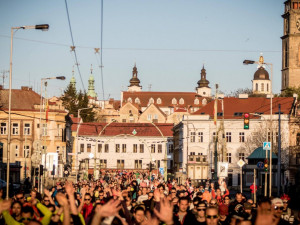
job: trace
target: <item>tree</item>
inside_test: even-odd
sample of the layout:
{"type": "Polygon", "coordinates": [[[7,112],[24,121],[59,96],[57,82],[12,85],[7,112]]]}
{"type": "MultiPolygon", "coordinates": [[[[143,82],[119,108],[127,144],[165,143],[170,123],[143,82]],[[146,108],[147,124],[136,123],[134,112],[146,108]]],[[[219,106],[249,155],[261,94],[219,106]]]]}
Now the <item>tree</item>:
{"type": "Polygon", "coordinates": [[[77,105],[77,92],[75,87],[71,84],[70,83],[64,92],[63,98],[62,96],[61,100],[64,102],[62,103],[66,110],[67,109],[69,112],[69,114],[77,115],[78,106],[77,105]]]}
{"type": "MultiPolygon", "coordinates": [[[[84,93],[81,91],[80,91],[77,98],[78,100],[78,109],[87,108],[89,107],[89,101],[88,96],[86,92],[84,93]]],[[[80,116],[84,122],[90,122],[95,121],[95,113],[92,108],[90,109],[83,110],[80,112],[80,116]]]]}
{"type": "Polygon", "coordinates": [[[283,91],[282,92],[279,96],[282,97],[293,97],[293,94],[297,94],[298,96],[298,100],[300,96],[300,86],[297,87],[289,87],[287,88],[283,91]]]}

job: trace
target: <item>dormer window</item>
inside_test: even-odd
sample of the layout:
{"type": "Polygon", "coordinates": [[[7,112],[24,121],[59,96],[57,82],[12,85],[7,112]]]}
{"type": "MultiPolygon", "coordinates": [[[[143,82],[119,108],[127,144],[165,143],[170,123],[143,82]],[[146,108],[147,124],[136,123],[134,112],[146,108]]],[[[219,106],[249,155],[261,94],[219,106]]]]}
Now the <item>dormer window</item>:
{"type": "Polygon", "coordinates": [[[179,104],[184,104],[184,99],[182,97],[179,101],[179,104]]]}
{"type": "Polygon", "coordinates": [[[199,103],[199,99],[195,99],[194,102],[194,104],[198,105],[199,103]]]}
{"type": "Polygon", "coordinates": [[[173,105],[177,104],[177,100],[174,98],[173,97],[172,102],[173,105]]]}
{"type": "Polygon", "coordinates": [[[157,104],[161,104],[161,102],[162,102],[160,98],[157,99],[157,104]]]}
{"type": "Polygon", "coordinates": [[[202,105],[206,105],[207,103],[207,99],[204,98],[202,101],[202,105]]]}
{"type": "Polygon", "coordinates": [[[136,98],[135,101],[136,104],[140,104],[140,99],[138,98],[136,98]]]}
{"type": "Polygon", "coordinates": [[[132,99],[130,98],[128,98],[127,101],[128,102],[132,103],[132,99]]]}
{"type": "Polygon", "coordinates": [[[154,103],[154,99],[152,98],[149,99],[149,104],[153,104],[154,103]]]}

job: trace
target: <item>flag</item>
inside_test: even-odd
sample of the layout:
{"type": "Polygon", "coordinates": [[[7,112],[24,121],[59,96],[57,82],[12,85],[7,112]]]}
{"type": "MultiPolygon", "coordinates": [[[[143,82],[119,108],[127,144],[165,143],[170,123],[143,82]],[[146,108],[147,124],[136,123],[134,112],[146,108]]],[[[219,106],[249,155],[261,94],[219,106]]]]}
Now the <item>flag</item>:
{"type": "Polygon", "coordinates": [[[48,117],[49,109],[48,98],[46,101],[46,122],[48,122],[48,117]]]}
{"type": "Polygon", "coordinates": [[[216,126],[217,120],[217,99],[216,97],[214,104],[214,110],[213,112],[214,116],[214,123],[216,126]]]}

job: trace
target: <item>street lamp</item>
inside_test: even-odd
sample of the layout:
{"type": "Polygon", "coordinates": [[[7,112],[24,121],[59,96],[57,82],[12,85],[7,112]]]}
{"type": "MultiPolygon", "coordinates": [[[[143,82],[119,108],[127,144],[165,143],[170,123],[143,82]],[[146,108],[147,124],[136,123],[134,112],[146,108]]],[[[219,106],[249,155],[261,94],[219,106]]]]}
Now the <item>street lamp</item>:
{"type": "Polygon", "coordinates": [[[49,25],[47,24],[39,24],[41,25],[25,26],[15,27],[11,27],[11,38],[10,57],[10,64],[9,83],[9,105],[8,124],[8,131],[7,152],[7,176],[6,197],[8,200],[9,196],[9,186],[10,166],[10,152],[11,132],[11,105],[12,85],[12,64],[13,44],[13,38],[14,30],[25,29],[36,29],[40,30],[45,31],[49,29],[49,25]]]}
{"type": "MultiPolygon", "coordinates": [[[[55,77],[41,78],[41,83],[40,100],[40,113],[39,130],[40,131],[39,138],[41,144],[42,134],[42,112],[43,96],[42,92],[43,88],[43,84],[44,84],[46,88],[47,84],[46,86],[46,80],[55,80],[53,79],[61,80],[65,80],[65,76],[59,76],[55,77]]],[[[46,167],[46,149],[44,149],[45,161],[45,169],[46,167]]],[[[40,190],[40,179],[38,179],[38,190],[40,190]]],[[[40,173],[40,165],[38,169],[39,171],[39,175],[40,173]]],[[[44,178],[45,178],[45,173],[43,174],[44,178]]],[[[41,154],[41,149],[39,149],[39,150],[41,154]]],[[[38,146],[41,148],[41,145],[38,146]]],[[[42,155],[40,154],[39,154],[40,156],[42,155]]]]}
{"type": "Polygon", "coordinates": [[[257,64],[260,66],[265,65],[269,66],[269,67],[271,71],[271,76],[270,93],[270,123],[271,141],[270,159],[270,165],[269,190],[269,195],[271,198],[272,192],[272,155],[273,141],[273,137],[272,120],[272,100],[273,96],[272,91],[273,70],[273,65],[272,63],[268,63],[264,62],[264,59],[262,55],[261,55],[258,62],[257,61],[249,60],[245,60],[244,59],[243,64],[247,65],[252,64],[257,64]]]}

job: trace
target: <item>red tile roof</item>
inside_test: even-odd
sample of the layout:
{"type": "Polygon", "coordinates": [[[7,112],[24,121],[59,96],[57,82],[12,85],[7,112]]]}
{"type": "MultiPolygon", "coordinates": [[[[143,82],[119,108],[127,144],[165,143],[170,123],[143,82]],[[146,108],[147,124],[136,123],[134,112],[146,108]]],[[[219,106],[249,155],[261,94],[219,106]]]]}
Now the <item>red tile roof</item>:
{"type": "MultiPolygon", "coordinates": [[[[270,113],[270,98],[258,97],[250,97],[245,99],[232,97],[226,97],[223,99],[224,105],[224,119],[241,118],[243,117],[243,115],[233,114],[237,113],[261,113],[269,115],[270,113]]],[[[275,97],[272,101],[272,114],[278,113],[278,105],[281,104],[281,112],[284,114],[290,114],[292,109],[294,105],[294,101],[295,101],[293,97],[275,97]]],[[[192,115],[210,115],[211,118],[213,118],[214,105],[214,101],[212,101],[194,113],[192,115]]],[[[223,100],[219,99],[218,104],[218,113],[222,113],[222,101],[223,100]]],[[[222,116],[218,116],[218,118],[222,118],[222,116]]],[[[249,115],[252,117],[254,115],[249,115]]]]}
{"type": "Polygon", "coordinates": [[[176,109],[175,108],[174,112],[187,112],[187,110],[180,108],[176,109]]]}
{"type": "Polygon", "coordinates": [[[150,99],[152,98],[154,99],[154,103],[158,105],[160,107],[186,107],[190,106],[197,107],[202,107],[202,100],[203,98],[210,99],[206,97],[201,97],[195,92],[128,92],[124,91],[123,94],[122,104],[127,102],[127,98],[131,98],[133,103],[136,100],[134,99],[139,98],[141,107],[147,107],[150,99]],[[177,104],[175,105],[172,104],[172,100],[174,97],[177,101],[177,104]],[[199,99],[199,104],[194,104],[195,97],[199,99]],[[184,104],[179,104],[179,101],[182,97],[184,100],[184,104]],[[160,98],[161,100],[161,104],[157,104],[157,99],[160,98]]]}
{"type": "MultiPolygon", "coordinates": [[[[81,123],[80,126],[79,130],[78,135],[85,136],[98,136],[101,131],[103,132],[102,133],[101,136],[114,136],[122,134],[133,135],[133,130],[137,131],[135,136],[161,136],[160,132],[158,130],[153,124],[149,123],[113,123],[109,124],[103,131],[102,130],[108,123],[81,123]]],[[[169,123],[156,123],[155,125],[160,129],[164,137],[171,137],[173,136],[172,127],[173,129],[173,124],[169,123]]],[[[72,126],[72,131],[76,131],[77,127],[77,123],[72,126]]]]}

